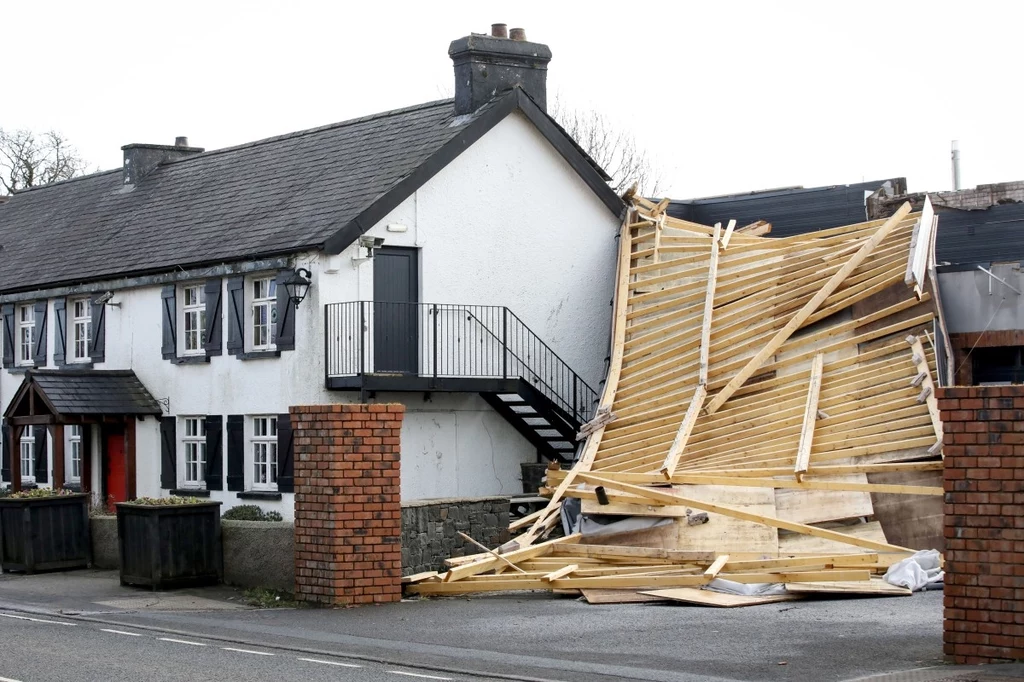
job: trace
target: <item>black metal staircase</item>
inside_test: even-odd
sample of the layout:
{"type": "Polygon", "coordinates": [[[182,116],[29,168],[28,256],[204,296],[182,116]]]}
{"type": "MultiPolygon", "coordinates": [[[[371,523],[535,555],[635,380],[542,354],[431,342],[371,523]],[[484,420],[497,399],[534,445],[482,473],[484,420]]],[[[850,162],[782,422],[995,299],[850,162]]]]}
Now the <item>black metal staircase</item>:
{"type": "Polygon", "coordinates": [[[372,391],[452,391],[477,393],[537,448],[540,457],[570,461],[576,448],[575,434],[595,413],[597,392],[580,377],[507,307],[448,304],[394,303],[357,301],[325,305],[325,384],[328,389],[372,391]]]}

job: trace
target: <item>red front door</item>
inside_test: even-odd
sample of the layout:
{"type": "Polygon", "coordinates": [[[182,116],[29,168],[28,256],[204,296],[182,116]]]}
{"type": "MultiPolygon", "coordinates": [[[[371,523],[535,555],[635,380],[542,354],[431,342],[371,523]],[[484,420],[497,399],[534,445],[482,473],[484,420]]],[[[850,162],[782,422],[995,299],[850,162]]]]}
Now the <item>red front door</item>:
{"type": "Polygon", "coordinates": [[[105,438],[105,447],[104,470],[106,495],[108,504],[127,501],[126,473],[125,468],[125,437],[123,431],[116,432],[107,432],[105,438]]]}

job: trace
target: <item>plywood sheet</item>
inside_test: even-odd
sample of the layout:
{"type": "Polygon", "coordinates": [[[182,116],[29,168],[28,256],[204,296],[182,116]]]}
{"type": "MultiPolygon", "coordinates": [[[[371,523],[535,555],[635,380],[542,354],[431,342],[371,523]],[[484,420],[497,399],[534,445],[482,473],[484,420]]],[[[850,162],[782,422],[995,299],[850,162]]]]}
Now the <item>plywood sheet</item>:
{"type": "MultiPolygon", "coordinates": [[[[943,529],[943,498],[939,496],[880,494],[871,494],[875,518],[880,522],[887,537],[895,544],[916,549],[936,549],[941,552],[945,549],[943,529]]],[[[936,471],[884,473],[868,474],[870,483],[931,486],[943,487],[943,471],[936,471]]]]}
{"type": "MultiPolygon", "coordinates": [[[[788,489],[777,489],[775,493],[775,502],[779,518],[800,523],[809,524],[861,517],[871,516],[873,512],[870,493],[861,492],[788,489]]],[[[867,476],[863,474],[816,477],[812,480],[856,483],[868,483],[867,476]]]]}
{"type": "MultiPolygon", "coordinates": [[[[826,554],[868,552],[872,551],[851,545],[807,535],[786,533],[779,536],[779,550],[782,555],[806,553],[815,554],[826,554]]],[[[873,521],[868,523],[851,525],[822,524],[822,526],[856,537],[869,539],[884,544],[887,540],[880,523],[873,521]]]]}
{"type": "Polygon", "coordinates": [[[615,589],[584,589],[580,591],[586,601],[590,604],[609,604],[663,602],[666,598],[656,596],[642,593],[631,590],[615,589]]]}
{"type": "Polygon", "coordinates": [[[641,594],[658,598],[704,606],[727,608],[758,605],[797,600],[801,596],[793,594],[754,596],[735,595],[694,588],[676,588],[663,590],[646,591],[641,594]]]}
{"type": "Polygon", "coordinates": [[[889,596],[908,596],[912,594],[910,589],[890,584],[880,578],[872,578],[871,580],[865,581],[797,583],[787,584],[786,589],[790,594],[855,594],[889,596]]]}

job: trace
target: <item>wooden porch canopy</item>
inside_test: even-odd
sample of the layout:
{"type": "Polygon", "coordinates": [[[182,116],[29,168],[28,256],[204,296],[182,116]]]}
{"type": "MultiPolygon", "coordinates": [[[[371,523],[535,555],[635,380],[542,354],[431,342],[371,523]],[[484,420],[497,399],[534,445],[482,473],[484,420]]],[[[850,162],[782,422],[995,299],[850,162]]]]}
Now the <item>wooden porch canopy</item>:
{"type": "MultiPolygon", "coordinates": [[[[11,485],[14,492],[21,489],[21,459],[15,444],[20,442],[22,430],[27,426],[46,425],[51,434],[53,446],[53,488],[62,488],[65,482],[64,425],[123,424],[125,429],[125,468],[129,486],[134,489],[135,449],[135,421],[143,419],[148,415],[158,416],[162,414],[161,406],[131,370],[29,370],[3,416],[10,456],[11,485]]],[[[88,461],[83,459],[82,490],[88,492],[91,480],[88,461]]]]}

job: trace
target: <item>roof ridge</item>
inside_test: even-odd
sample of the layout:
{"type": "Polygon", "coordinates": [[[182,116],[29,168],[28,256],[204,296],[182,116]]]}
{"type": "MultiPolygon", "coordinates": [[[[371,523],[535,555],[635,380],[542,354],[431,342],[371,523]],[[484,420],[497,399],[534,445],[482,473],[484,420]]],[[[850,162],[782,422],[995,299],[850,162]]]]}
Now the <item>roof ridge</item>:
{"type": "Polygon", "coordinates": [[[451,98],[442,100],[436,100],[415,105],[379,112],[316,127],[282,134],[227,147],[220,148],[166,162],[160,165],[172,165],[196,160],[219,154],[237,151],[283,140],[290,139],[357,124],[439,106],[443,104],[451,104],[454,100],[451,98]]]}
{"type": "Polygon", "coordinates": [[[75,182],[93,178],[102,175],[122,172],[122,168],[114,168],[116,169],[104,170],[95,172],[41,185],[34,186],[16,190],[12,196],[16,196],[21,194],[64,185],[75,182]]]}

